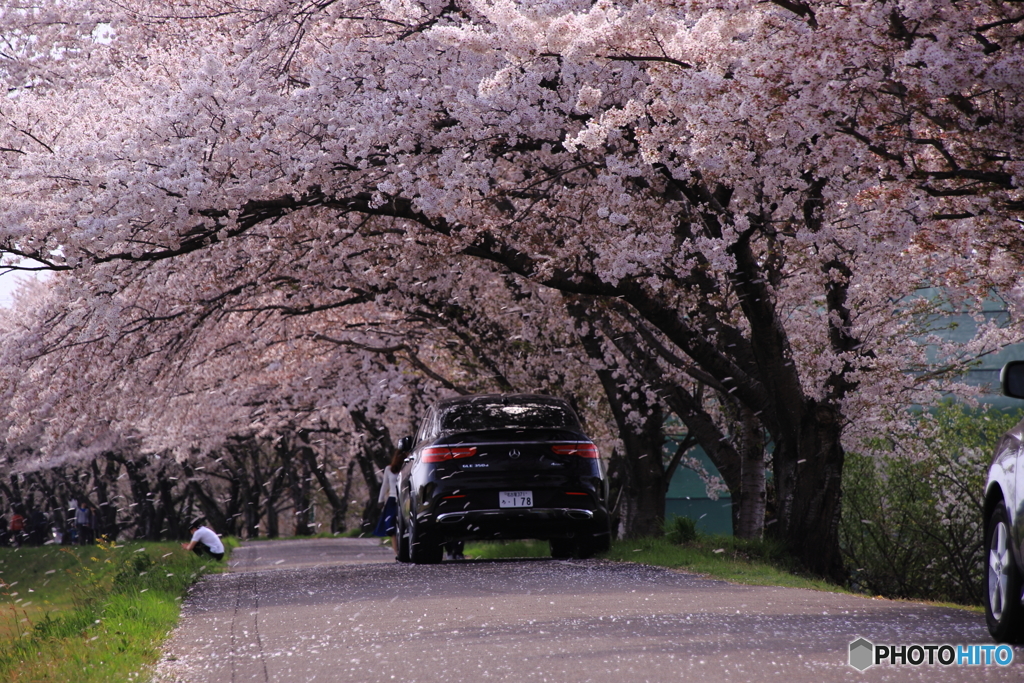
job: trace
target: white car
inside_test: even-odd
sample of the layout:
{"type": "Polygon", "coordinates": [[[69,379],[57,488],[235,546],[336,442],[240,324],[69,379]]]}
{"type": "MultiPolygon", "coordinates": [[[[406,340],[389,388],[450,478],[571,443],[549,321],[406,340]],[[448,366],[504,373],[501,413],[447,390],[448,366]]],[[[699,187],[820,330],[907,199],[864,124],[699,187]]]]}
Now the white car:
{"type": "MultiPolygon", "coordinates": [[[[997,642],[1024,642],[1024,570],[1024,471],[1024,419],[1004,435],[997,446],[987,479],[984,510],[986,561],[984,597],[988,629],[997,642]]],[[[1024,399],[1024,361],[1013,361],[1005,365],[1001,373],[1002,393],[1007,396],[1024,399]]]]}

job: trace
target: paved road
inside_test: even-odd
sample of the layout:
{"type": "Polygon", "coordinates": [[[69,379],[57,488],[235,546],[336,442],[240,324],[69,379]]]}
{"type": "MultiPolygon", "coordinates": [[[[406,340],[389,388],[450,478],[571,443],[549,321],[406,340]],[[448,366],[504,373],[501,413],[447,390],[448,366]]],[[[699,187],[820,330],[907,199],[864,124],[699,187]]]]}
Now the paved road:
{"type": "Polygon", "coordinates": [[[251,681],[283,683],[315,681],[458,683],[474,681],[631,683],[643,681],[784,681],[788,683],[831,681],[1024,681],[1024,649],[1017,648],[1011,666],[875,666],[862,673],[848,666],[849,643],[860,635],[876,644],[990,644],[982,615],[959,610],[796,589],[739,586],[671,570],[601,561],[470,561],[421,566],[399,564],[374,541],[359,538],[248,543],[234,553],[231,572],[205,578],[184,605],[182,622],[167,643],[156,679],[162,682],[213,683],[251,681]]]}

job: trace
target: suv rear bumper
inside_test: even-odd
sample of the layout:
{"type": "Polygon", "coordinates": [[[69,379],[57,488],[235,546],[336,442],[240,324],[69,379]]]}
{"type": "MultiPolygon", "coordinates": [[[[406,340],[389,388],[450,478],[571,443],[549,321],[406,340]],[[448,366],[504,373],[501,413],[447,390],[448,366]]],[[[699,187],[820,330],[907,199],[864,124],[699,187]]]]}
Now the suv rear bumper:
{"type": "Polygon", "coordinates": [[[417,519],[417,526],[434,536],[448,540],[531,539],[573,538],[609,534],[608,516],[604,511],[573,508],[506,508],[502,509],[468,510],[441,514],[436,517],[426,515],[417,519]]]}

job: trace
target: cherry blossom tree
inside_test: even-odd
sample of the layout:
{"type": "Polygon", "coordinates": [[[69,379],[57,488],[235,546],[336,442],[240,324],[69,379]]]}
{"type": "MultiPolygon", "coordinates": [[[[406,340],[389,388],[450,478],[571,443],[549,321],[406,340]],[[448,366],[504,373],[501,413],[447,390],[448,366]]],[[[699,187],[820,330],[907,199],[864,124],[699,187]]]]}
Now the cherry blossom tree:
{"type": "Polygon", "coordinates": [[[123,4],[58,2],[2,15],[24,27],[3,75],[10,91],[0,141],[14,188],[0,200],[3,251],[77,273],[98,321],[110,310],[101,298],[135,283],[171,288],[177,301],[203,304],[205,283],[225,278],[262,295],[268,290],[344,305],[352,263],[385,290],[418,265],[444,280],[457,256],[482,260],[526,283],[627,306],[631,327],[657,361],[727,397],[744,422],[758,421],[772,441],[778,534],[814,572],[842,577],[837,531],[843,454],[914,402],[927,402],[964,363],[1018,337],[983,324],[974,342],[929,356],[921,320],[937,301],[915,296],[923,287],[936,288],[958,309],[970,309],[997,287],[1016,314],[1020,303],[1019,258],[1003,249],[1021,209],[1021,17],[1016,2],[869,1],[844,5],[786,1],[514,3],[509,0],[243,5],[198,0],[167,6],[140,0],[123,4]],[[284,270],[278,251],[294,260],[284,270]]]}

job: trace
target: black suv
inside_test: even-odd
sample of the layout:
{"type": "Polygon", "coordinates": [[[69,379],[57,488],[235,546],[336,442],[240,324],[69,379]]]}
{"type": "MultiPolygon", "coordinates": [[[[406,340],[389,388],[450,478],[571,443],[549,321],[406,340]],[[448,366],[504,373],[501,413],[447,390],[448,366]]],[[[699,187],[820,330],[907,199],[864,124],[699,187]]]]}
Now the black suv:
{"type": "Polygon", "coordinates": [[[444,542],[499,539],[549,539],[553,557],[589,557],[608,548],[610,537],[606,482],[596,446],[583,432],[577,416],[567,402],[550,396],[523,394],[515,395],[477,395],[440,401],[427,412],[399,478],[399,560],[433,564],[442,560],[444,542]]]}

